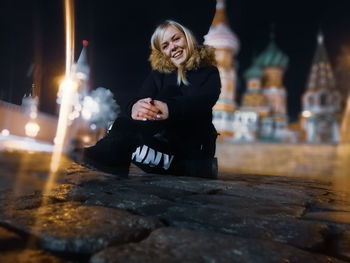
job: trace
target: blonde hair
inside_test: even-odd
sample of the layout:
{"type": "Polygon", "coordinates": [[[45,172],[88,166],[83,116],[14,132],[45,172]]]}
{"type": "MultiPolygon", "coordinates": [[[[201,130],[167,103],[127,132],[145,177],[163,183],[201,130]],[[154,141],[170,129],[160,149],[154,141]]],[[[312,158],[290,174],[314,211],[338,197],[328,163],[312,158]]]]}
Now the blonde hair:
{"type": "MultiPolygon", "coordinates": [[[[159,25],[155,30],[151,38],[151,46],[152,50],[156,50],[162,53],[160,43],[165,31],[169,26],[173,26],[174,27],[184,34],[187,43],[188,51],[188,56],[186,60],[190,57],[191,57],[194,52],[195,46],[197,42],[192,32],[188,29],[179,23],[172,20],[166,20],[166,21],[159,25]]],[[[186,78],[186,73],[185,68],[181,64],[177,69],[178,69],[177,83],[180,87],[181,83],[183,83],[186,85],[190,85],[186,78]]]]}

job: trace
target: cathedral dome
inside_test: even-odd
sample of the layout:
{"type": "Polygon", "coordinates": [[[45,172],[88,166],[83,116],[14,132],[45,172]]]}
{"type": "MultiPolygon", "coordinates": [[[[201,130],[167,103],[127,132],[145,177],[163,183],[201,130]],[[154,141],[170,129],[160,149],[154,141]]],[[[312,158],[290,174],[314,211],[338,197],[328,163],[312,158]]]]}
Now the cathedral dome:
{"type": "Polygon", "coordinates": [[[234,53],[237,53],[239,49],[239,41],[237,37],[236,36],[227,25],[221,24],[210,28],[208,34],[204,36],[205,41],[204,44],[212,46],[216,48],[227,48],[233,50],[234,53]]]}
{"type": "Polygon", "coordinates": [[[204,44],[212,46],[215,48],[226,48],[231,50],[235,53],[237,53],[239,49],[239,41],[236,35],[232,31],[229,27],[225,9],[225,0],[218,0],[216,7],[216,12],[211,26],[207,35],[204,36],[204,44]]]}
{"type": "Polygon", "coordinates": [[[260,79],[263,75],[263,71],[262,71],[261,67],[260,67],[254,63],[252,66],[245,71],[244,76],[247,80],[250,79],[256,78],[260,79]]]}
{"type": "Polygon", "coordinates": [[[264,51],[259,55],[256,61],[256,65],[257,65],[263,68],[268,67],[279,67],[285,70],[288,64],[289,60],[288,56],[283,53],[277,46],[274,41],[271,41],[264,51]]]}

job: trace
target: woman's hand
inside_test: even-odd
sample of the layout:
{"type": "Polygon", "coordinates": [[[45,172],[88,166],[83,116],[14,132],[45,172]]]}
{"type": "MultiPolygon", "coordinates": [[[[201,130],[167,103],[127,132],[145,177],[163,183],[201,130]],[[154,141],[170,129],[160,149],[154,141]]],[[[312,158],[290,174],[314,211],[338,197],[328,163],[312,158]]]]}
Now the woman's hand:
{"type": "Polygon", "coordinates": [[[153,102],[152,98],[145,98],[139,100],[133,105],[131,115],[132,119],[137,120],[141,120],[145,121],[148,120],[154,120],[158,119],[157,116],[160,117],[159,111],[161,110],[157,108],[158,107],[151,102],[153,102]]]}
{"type": "Polygon", "coordinates": [[[168,119],[169,115],[168,107],[166,103],[156,100],[153,101],[153,102],[156,107],[157,107],[159,111],[157,116],[157,120],[164,120],[168,119]]]}

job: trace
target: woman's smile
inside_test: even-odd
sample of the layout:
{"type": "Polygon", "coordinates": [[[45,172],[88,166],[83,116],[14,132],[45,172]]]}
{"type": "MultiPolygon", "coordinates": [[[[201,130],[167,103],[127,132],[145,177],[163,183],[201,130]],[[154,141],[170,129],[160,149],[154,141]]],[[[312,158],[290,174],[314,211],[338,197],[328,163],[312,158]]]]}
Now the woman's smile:
{"type": "Polygon", "coordinates": [[[173,56],[173,58],[177,58],[183,54],[182,50],[178,50],[180,51],[176,51],[173,56]]]}

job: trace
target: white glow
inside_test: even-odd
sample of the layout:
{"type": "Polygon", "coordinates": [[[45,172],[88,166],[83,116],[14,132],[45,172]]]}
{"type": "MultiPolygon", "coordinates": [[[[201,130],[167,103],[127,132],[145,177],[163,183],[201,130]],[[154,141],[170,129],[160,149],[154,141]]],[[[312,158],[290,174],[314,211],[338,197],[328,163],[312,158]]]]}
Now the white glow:
{"type": "Polygon", "coordinates": [[[22,150],[30,152],[52,152],[53,148],[53,145],[48,143],[42,142],[36,140],[31,138],[27,138],[11,135],[10,135],[5,139],[1,139],[1,136],[0,139],[0,150],[5,150],[9,151],[16,150],[22,150]]]}
{"type": "Polygon", "coordinates": [[[93,131],[94,130],[97,128],[96,124],[91,124],[90,127],[93,131]]]}
{"type": "Polygon", "coordinates": [[[77,78],[82,80],[86,80],[87,78],[86,74],[85,74],[81,72],[77,72],[76,74],[77,78]]]}
{"type": "Polygon", "coordinates": [[[94,113],[98,113],[100,110],[100,108],[99,103],[90,96],[86,96],[84,99],[83,103],[83,107],[82,114],[83,118],[88,120],[91,119],[91,118],[94,113]]]}
{"type": "Polygon", "coordinates": [[[306,110],[302,112],[302,116],[306,118],[307,118],[311,117],[312,113],[309,111],[306,110]]]}
{"type": "Polygon", "coordinates": [[[9,136],[10,135],[10,131],[8,129],[4,129],[1,131],[1,135],[4,136],[9,136]]]}
{"type": "Polygon", "coordinates": [[[70,113],[68,117],[70,121],[73,121],[75,118],[74,113],[70,113]]]}
{"type": "Polygon", "coordinates": [[[27,136],[32,137],[36,137],[39,131],[40,131],[40,127],[37,123],[33,122],[28,122],[25,126],[25,132],[27,136]]]}
{"type": "Polygon", "coordinates": [[[71,78],[64,78],[61,83],[60,85],[60,89],[62,89],[64,91],[68,91],[72,92],[77,91],[78,87],[78,83],[71,78]]]}
{"type": "Polygon", "coordinates": [[[33,111],[30,113],[30,118],[32,119],[36,119],[37,117],[37,112],[33,111]]]}
{"type": "Polygon", "coordinates": [[[89,110],[84,108],[82,112],[82,117],[86,120],[90,120],[92,115],[91,111],[89,111],[89,110]]]}
{"type": "Polygon", "coordinates": [[[79,111],[77,112],[81,111],[82,107],[81,104],[78,104],[74,105],[74,107],[75,111],[79,111]]]}

